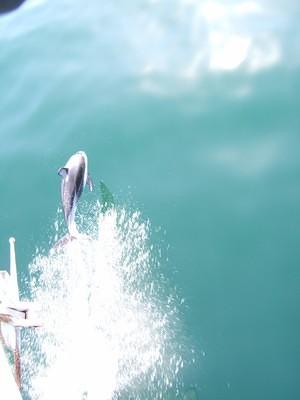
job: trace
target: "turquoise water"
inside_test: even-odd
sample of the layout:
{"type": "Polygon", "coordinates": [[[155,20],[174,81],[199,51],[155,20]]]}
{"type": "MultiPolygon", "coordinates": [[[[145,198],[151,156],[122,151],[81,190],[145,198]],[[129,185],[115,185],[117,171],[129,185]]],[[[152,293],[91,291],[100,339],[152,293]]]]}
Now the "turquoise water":
{"type": "MultiPolygon", "coordinates": [[[[161,246],[164,260],[163,273],[186,301],[181,318],[185,332],[196,351],[196,362],[183,371],[185,388],[196,388],[200,399],[299,399],[299,330],[300,188],[299,125],[300,51],[299,6],[297,1],[254,1],[198,2],[194,0],[110,2],[94,0],[83,6],[79,1],[31,0],[14,13],[0,17],[0,169],[1,189],[0,240],[0,264],[8,265],[8,236],[16,236],[17,260],[24,276],[38,248],[48,249],[49,238],[60,202],[58,169],[74,151],[83,150],[88,154],[91,174],[96,182],[103,179],[120,203],[140,210],[153,226],[153,241],[161,246]]],[[[95,198],[85,193],[85,200],[95,198]]]]}

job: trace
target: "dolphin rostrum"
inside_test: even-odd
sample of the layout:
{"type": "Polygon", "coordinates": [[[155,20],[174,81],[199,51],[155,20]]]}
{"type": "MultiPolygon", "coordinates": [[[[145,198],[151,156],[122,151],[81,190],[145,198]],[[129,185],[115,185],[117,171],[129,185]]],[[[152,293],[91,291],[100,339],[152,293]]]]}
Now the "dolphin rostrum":
{"type": "Polygon", "coordinates": [[[93,188],[93,184],[88,172],[88,161],[86,153],[82,151],[78,151],[70,157],[65,166],[58,170],[58,174],[62,177],[61,186],[61,198],[65,220],[71,237],[77,237],[78,233],[75,222],[75,214],[77,206],[77,203],[86,184],[92,192],[93,188]]]}

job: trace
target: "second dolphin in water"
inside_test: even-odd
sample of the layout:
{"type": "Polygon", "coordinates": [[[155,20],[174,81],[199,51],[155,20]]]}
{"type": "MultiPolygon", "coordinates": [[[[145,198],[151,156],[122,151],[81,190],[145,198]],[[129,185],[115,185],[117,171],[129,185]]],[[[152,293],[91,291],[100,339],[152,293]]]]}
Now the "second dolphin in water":
{"type": "Polygon", "coordinates": [[[75,222],[75,214],[77,206],[77,203],[85,186],[88,185],[91,192],[93,189],[93,184],[88,172],[88,161],[86,153],[82,151],[78,151],[70,157],[65,166],[58,170],[58,174],[62,177],[61,186],[61,200],[62,202],[64,215],[68,230],[71,237],[78,237],[78,231],[75,222]]]}

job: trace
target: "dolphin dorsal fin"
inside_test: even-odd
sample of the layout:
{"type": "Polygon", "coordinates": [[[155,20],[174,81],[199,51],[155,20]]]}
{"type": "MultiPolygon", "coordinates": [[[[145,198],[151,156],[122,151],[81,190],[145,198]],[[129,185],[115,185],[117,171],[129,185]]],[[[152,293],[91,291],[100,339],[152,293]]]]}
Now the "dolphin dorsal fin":
{"type": "Polygon", "coordinates": [[[59,167],[58,174],[59,175],[62,177],[65,177],[68,173],[69,169],[65,167],[61,167],[60,169],[59,167]]]}

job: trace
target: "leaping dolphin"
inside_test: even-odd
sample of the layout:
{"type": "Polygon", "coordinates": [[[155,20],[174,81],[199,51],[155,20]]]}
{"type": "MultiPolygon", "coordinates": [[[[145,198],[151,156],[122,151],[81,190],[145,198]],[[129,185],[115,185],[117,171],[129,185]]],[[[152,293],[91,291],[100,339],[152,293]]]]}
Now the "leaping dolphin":
{"type": "Polygon", "coordinates": [[[77,203],[86,184],[92,192],[93,188],[93,183],[88,173],[88,161],[86,153],[83,151],[78,151],[70,157],[65,166],[58,170],[58,174],[62,177],[61,186],[61,200],[62,202],[64,215],[68,230],[71,237],[78,237],[78,231],[75,222],[75,214],[77,206],[77,203]]]}

